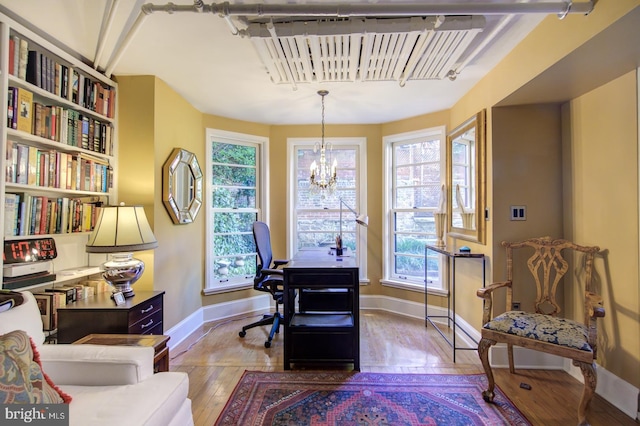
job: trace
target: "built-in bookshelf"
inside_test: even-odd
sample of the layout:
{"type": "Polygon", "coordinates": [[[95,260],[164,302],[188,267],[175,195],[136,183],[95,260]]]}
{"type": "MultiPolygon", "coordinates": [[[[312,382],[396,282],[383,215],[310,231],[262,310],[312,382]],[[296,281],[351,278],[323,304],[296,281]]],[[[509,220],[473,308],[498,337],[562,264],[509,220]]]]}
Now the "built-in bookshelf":
{"type": "MultiPolygon", "coordinates": [[[[0,145],[3,153],[0,164],[5,176],[0,185],[1,217],[4,228],[3,243],[27,240],[40,241],[44,238],[54,238],[58,256],[49,263],[58,283],[78,280],[97,273],[95,266],[105,259],[85,253],[87,237],[94,226],[101,205],[115,204],[117,191],[115,180],[117,170],[116,111],[117,84],[83,62],[78,55],[60,48],[54,40],[38,34],[11,18],[0,13],[0,101],[5,112],[0,133],[0,145]]],[[[5,281],[5,263],[3,259],[3,289],[5,281]]]]}

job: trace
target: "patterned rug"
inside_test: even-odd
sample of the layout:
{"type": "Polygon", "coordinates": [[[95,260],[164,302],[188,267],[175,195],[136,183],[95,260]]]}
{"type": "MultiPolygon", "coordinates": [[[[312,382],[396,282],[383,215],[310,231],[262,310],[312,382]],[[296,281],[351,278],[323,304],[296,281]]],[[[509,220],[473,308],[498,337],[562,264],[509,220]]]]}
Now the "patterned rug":
{"type": "Polygon", "coordinates": [[[490,404],[483,400],[481,392],[486,389],[486,378],[483,374],[473,375],[445,375],[367,373],[324,371],[280,372],[257,372],[245,371],[218,419],[215,426],[302,425],[324,426],[373,425],[447,425],[531,425],[504,394],[496,386],[494,403],[490,404]]]}

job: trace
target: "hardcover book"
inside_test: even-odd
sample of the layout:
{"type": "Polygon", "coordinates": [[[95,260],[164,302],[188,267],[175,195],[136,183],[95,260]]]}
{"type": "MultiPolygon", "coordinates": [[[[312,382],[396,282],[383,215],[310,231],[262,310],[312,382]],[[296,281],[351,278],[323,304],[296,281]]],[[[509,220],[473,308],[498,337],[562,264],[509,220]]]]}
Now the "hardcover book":
{"type": "Polygon", "coordinates": [[[33,119],[33,93],[25,89],[19,88],[14,88],[17,92],[17,110],[13,113],[17,112],[17,129],[28,133],[32,133],[33,119]]]}
{"type": "Polygon", "coordinates": [[[56,295],[49,293],[33,293],[34,296],[37,302],[38,307],[40,311],[41,317],[43,324],[43,331],[49,331],[57,329],[57,315],[56,306],[57,300],[56,295]]]}

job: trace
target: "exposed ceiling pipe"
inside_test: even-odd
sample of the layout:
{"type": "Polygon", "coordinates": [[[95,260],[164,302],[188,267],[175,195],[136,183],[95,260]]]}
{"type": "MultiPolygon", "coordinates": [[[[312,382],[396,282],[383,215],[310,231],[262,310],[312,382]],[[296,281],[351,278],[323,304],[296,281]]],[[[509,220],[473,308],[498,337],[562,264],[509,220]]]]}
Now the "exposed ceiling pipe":
{"type": "MultiPolygon", "coordinates": [[[[557,14],[561,19],[568,14],[588,14],[594,9],[594,0],[574,3],[569,0],[552,2],[530,3],[484,3],[474,2],[451,4],[412,4],[272,4],[230,4],[229,2],[206,4],[200,6],[190,5],[177,5],[170,3],[163,5],[145,4],[143,7],[150,12],[161,11],[170,13],[181,12],[210,12],[225,16],[291,17],[396,17],[419,16],[448,15],[493,15],[516,14],[557,14]]],[[[199,5],[203,2],[196,0],[199,5]]]]}
{"type": "Polygon", "coordinates": [[[514,15],[505,15],[497,24],[471,53],[465,58],[465,60],[458,65],[447,74],[448,78],[453,81],[472,60],[481,53],[483,49],[495,38],[497,37],[514,17],[514,15]]]}
{"type": "Polygon", "coordinates": [[[473,2],[453,4],[361,4],[231,4],[227,2],[217,4],[213,3],[208,7],[212,13],[217,13],[221,15],[272,17],[292,17],[296,16],[323,17],[377,17],[384,16],[389,17],[447,15],[477,15],[530,14],[558,14],[561,18],[570,13],[588,14],[594,9],[594,0],[586,2],[559,1],[555,2],[527,3],[485,3],[473,2]]]}
{"type": "MultiPolygon", "coordinates": [[[[482,40],[480,44],[459,64],[454,67],[446,76],[453,82],[466,66],[485,49],[487,45],[495,39],[513,19],[515,15],[506,15],[495,26],[482,40]]],[[[560,19],[564,19],[572,6],[570,2],[565,12],[558,15],[560,19]]],[[[524,3],[527,3],[531,0],[520,0],[524,3]]]]}
{"type": "Polygon", "coordinates": [[[97,69],[100,60],[104,50],[104,43],[111,29],[116,9],[117,9],[119,0],[108,0],[105,6],[105,14],[103,15],[103,19],[99,35],[95,54],[93,64],[94,69],[97,69]]]}
{"type": "Polygon", "coordinates": [[[136,19],[133,25],[122,41],[115,49],[113,53],[106,66],[105,75],[110,78],[113,70],[116,66],[135,35],[144,21],[147,17],[150,12],[146,12],[143,6],[136,19]]]}

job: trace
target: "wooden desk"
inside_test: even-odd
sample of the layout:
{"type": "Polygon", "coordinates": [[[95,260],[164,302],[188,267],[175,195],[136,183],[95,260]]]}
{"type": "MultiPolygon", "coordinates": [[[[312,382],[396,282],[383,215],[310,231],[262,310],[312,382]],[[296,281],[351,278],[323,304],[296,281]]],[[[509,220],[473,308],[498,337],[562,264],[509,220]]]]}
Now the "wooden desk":
{"type": "Polygon", "coordinates": [[[139,335],[117,334],[90,334],[72,343],[75,344],[113,345],[120,346],[133,346],[154,347],[154,373],[169,371],[169,349],[166,344],[170,340],[170,336],[162,335],[139,335]]]}
{"type": "Polygon", "coordinates": [[[355,370],[360,371],[359,322],[359,270],[354,257],[338,257],[328,254],[328,248],[301,250],[284,268],[284,369],[289,370],[292,364],[353,364],[355,370]]]}

